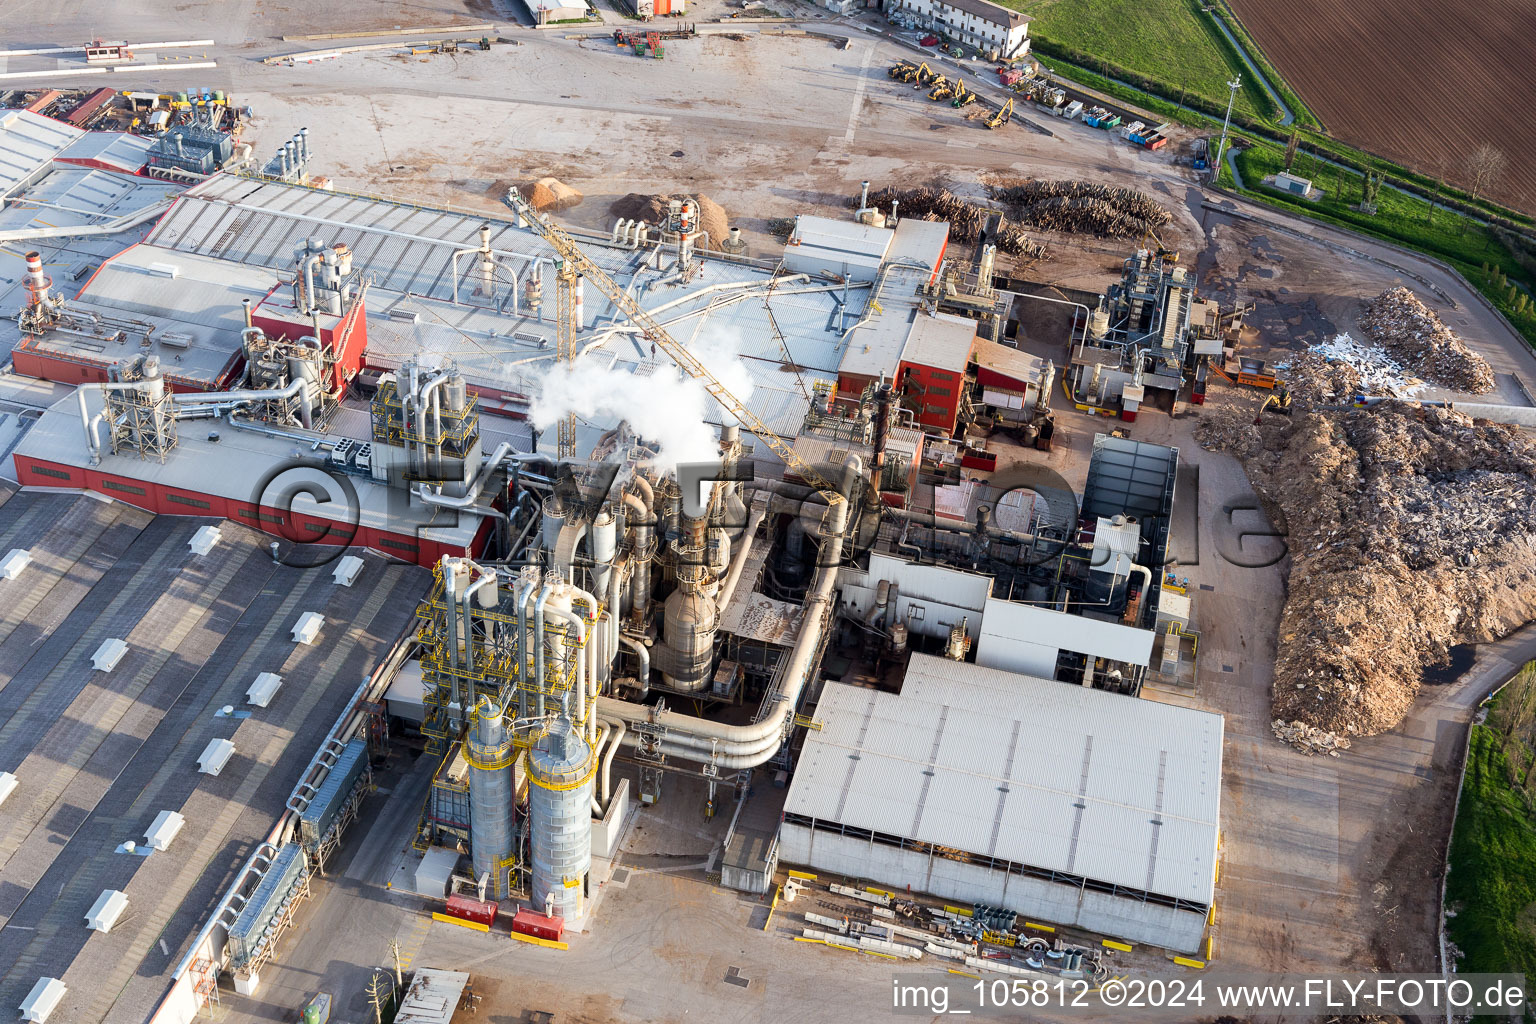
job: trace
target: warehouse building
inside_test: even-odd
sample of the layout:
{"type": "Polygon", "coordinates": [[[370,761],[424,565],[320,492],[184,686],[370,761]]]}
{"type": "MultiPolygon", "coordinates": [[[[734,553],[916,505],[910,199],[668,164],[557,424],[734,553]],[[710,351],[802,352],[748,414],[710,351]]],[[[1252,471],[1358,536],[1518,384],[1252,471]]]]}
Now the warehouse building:
{"type": "Polygon", "coordinates": [[[899,695],[830,681],[821,696],[785,806],[779,846],[781,861],[958,902],[1005,907],[1035,920],[1188,953],[1200,947],[1214,894],[1219,824],[1223,725],[1221,716],[915,653],[910,659],[899,695]]]}

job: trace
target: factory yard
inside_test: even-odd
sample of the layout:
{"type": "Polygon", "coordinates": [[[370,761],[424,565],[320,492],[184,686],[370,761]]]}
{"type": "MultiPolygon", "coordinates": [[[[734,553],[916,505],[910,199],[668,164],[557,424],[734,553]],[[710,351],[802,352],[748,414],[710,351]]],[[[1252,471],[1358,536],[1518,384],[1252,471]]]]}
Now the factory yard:
{"type": "MultiPolygon", "coordinates": [[[[1530,7],[1515,0],[1493,0],[1439,23],[1432,66],[1400,59],[1420,47],[1422,21],[1440,9],[1432,5],[1410,8],[1377,0],[1352,0],[1348,4],[1307,0],[1232,0],[1232,7],[1277,68],[1318,115],[1330,134],[1431,176],[1445,178],[1465,188],[1471,181],[1466,161],[1489,136],[1489,122],[1467,103],[1490,98],[1519,110],[1536,101],[1536,90],[1518,58],[1536,27],[1530,7]],[[1443,89],[1428,82],[1455,83],[1443,89]],[[1381,96],[1395,98],[1383,105],[1381,96]]],[[[1515,118],[1498,122],[1496,145],[1507,157],[1507,170],[1489,196],[1530,214],[1536,207],[1536,130],[1528,119],[1515,118]]]]}
{"type": "MultiPolygon", "coordinates": [[[[0,1006],[59,1006],[53,1022],[290,1021],[322,994],[337,1024],[373,1019],[369,989],[425,968],[469,974],[468,994],[433,1017],[531,1023],[885,1019],[893,973],[1152,978],[1199,971],[1441,971],[1441,880],[1468,723],[1485,696],[1536,654],[1529,504],[1536,354],[1463,279],[1427,258],[1204,188],[1182,128],[1157,152],[1024,102],[1000,130],[885,73],[913,48],[804,4],[794,14],[838,42],[742,21],[667,40],[664,62],[612,45],[619,14],[541,32],[509,26],[511,3],[237,4],[220,13],[145,0],[130,12],[63,0],[50,34],[214,38],[210,70],[145,72],[140,87],[227,89],[253,156],[244,172],[171,182],[74,159],[43,117],[0,117],[1,270],[0,432],[0,1006]],[[438,54],[372,50],[294,65],[261,58],[333,43],[277,37],[360,25],[463,25],[483,18],[513,42],[438,54]],[[1489,416],[1391,406],[1334,409],[1385,386],[1489,416]],[[1323,359],[1380,342],[1395,358],[1378,379],[1323,359]],[[301,502],[262,489],[296,465],[326,485],[301,502]],[[720,469],[699,511],[681,473],[691,460],[720,469]],[[582,196],[536,218],[545,177],[582,196]],[[99,932],[82,926],[115,890],[128,909],[99,932]],[[978,238],[992,202],[1029,222],[978,238]],[[1400,570],[1393,605],[1371,589],[1387,555],[1400,570]],[[163,810],[186,826],[165,849],[150,837],[163,810]],[[618,476],[566,474],[564,462],[588,454],[618,476]],[[247,694],[264,671],[284,677],[275,697],[247,694]],[[790,901],[791,870],[816,876],[790,901]],[[1514,538],[1491,553],[1478,529],[1514,538]]],[[[1412,162],[1417,143],[1296,71],[1323,37],[1307,30],[1272,54],[1333,131],[1412,162]]],[[[951,62],[987,104],[1005,97],[989,62],[951,62]]],[[[1362,38],[1361,13],[1292,13],[1362,38]]],[[[1421,130],[1456,100],[1417,89],[1421,130]]],[[[1236,3],[1261,43],[1280,23],[1236,3]]],[[[42,65],[0,57],[0,74],[42,65]]]]}

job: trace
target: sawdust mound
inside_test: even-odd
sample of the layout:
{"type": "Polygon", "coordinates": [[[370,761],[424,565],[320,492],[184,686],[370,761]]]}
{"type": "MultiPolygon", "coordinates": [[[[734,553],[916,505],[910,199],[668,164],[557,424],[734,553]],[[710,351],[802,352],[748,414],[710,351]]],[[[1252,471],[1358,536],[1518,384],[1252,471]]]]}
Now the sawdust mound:
{"type": "Polygon", "coordinates": [[[579,191],[552,177],[544,177],[532,182],[520,184],[517,189],[537,211],[553,210],[557,211],[571,208],[581,203],[584,197],[579,191]]]}
{"type": "Polygon", "coordinates": [[[1484,358],[1471,350],[1409,288],[1398,287],[1385,291],[1370,303],[1360,322],[1365,332],[1395,358],[1425,380],[1464,392],[1480,394],[1492,391],[1496,385],[1494,371],[1484,358]]]}
{"type": "Polygon", "coordinates": [[[653,226],[660,224],[666,217],[670,200],[693,199],[698,206],[699,227],[709,235],[709,248],[716,249],[728,236],[730,222],[725,210],[721,205],[705,195],[630,193],[614,201],[609,208],[614,217],[644,221],[653,226]]]}
{"type": "Polygon", "coordinates": [[[1348,745],[1346,737],[1373,735],[1395,727],[1410,710],[1426,667],[1447,663],[1451,646],[1497,639],[1536,617],[1536,465],[1536,443],[1512,427],[1475,422],[1461,413],[1394,402],[1352,412],[1296,412],[1295,423],[1266,418],[1256,449],[1251,438],[1233,445],[1273,522],[1285,531],[1292,561],[1280,631],[1272,703],[1276,735],[1311,753],[1348,745]]]}
{"type": "MultiPolygon", "coordinates": [[[[963,199],[944,189],[921,187],[909,190],[881,189],[869,195],[869,205],[889,216],[894,201],[898,217],[948,222],[950,239],[964,243],[974,243],[983,235],[989,217],[1000,216],[1001,212],[963,199]]],[[[1042,259],[1046,257],[1046,246],[1033,241],[1020,227],[1009,224],[1006,217],[1002,217],[998,229],[989,237],[999,252],[1022,259],[1042,259]]],[[[858,206],[855,200],[850,202],[850,207],[858,206]]]]}
{"type": "Polygon", "coordinates": [[[1145,193],[1133,189],[1075,180],[1013,179],[998,182],[988,188],[993,198],[1009,205],[1014,217],[1022,223],[1044,230],[1091,234],[1100,237],[1141,237],[1170,222],[1173,216],[1161,205],[1145,193]]]}

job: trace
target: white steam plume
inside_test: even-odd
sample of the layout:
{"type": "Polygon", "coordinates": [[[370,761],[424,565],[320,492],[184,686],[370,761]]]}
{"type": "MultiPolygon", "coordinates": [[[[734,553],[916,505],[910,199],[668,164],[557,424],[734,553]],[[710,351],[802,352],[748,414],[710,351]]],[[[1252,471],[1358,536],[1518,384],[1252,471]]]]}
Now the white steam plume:
{"type": "MultiPolygon", "coordinates": [[[[606,428],[624,419],[637,434],[658,446],[662,467],[669,469],[680,463],[713,461],[719,458],[717,429],[709,423],[733,420],[707,392],[702,382],[687,377],[659,350],[652,375],[643,376],[618,368],[593,366],[592,361],[553,365],[535,381],[530,414],[534,427],[542,432],[554,426],[567,412],[606,428]]],[[[718,328],[704,332],[689,349],[736,398],[746,403],[753,390],[752,380],[741,358],[742,338],[734,328],[718,328]]]]}

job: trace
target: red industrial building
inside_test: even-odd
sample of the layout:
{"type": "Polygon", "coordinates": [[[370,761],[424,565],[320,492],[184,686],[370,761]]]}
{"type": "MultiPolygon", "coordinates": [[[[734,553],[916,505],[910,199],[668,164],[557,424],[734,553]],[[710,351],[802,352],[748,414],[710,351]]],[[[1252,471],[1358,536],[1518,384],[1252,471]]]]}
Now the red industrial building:
{"type": "Polygon", "coordinates": [[[960,405],[966,386],[966,374],[976,339],[976,322],[965,317],[942,313],[927,315],[918,313],[902,351],[896,374],[896,388],[901,404],[912,411],[915,421],[924,428],[950,437],[956,429],[960,405]]]}

